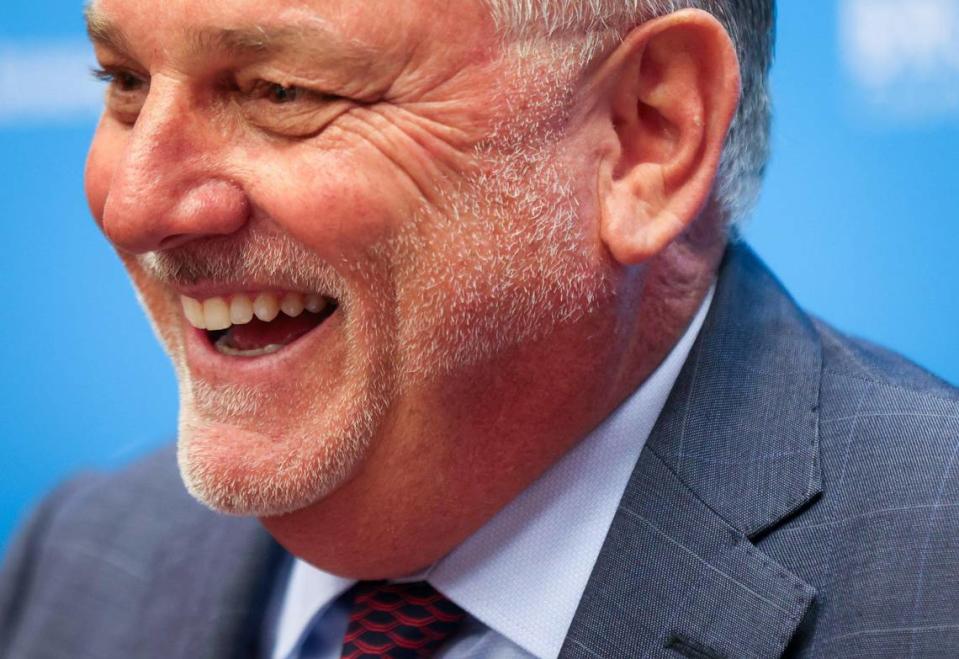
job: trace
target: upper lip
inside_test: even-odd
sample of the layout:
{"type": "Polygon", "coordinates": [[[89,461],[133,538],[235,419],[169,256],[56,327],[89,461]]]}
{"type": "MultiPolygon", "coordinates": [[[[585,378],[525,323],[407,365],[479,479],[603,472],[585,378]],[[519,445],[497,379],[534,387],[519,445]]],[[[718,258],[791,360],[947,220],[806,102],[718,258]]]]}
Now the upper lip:
{"type": "Polygon", "coordinates": [[[331,299],[335,299],[326,292],[317,290],[309,290],[287,283],[278,281],[264,282],[247,281],[241,282],[224,282],[204,281],[187,285],[179,284],[170,284],[171,288],[178,294],[198,300],[203,300],[218,297],[226,297],[231,295],[270,292],[277,293],[296,292],[304,295],[317,294],[331,299]]]}

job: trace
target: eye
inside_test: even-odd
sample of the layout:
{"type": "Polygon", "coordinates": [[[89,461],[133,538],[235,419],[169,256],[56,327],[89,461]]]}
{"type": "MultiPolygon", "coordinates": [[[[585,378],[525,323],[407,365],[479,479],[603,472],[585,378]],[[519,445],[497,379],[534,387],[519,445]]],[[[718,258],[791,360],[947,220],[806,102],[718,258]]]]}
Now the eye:
{"type": "Polygon", "coordinates": [[[122,92],[131,92],[139,89],[146,84],[144,80],[128,71],[119,70],[95,69],[91,72],[95,78],[106,83],[111,87],[122,92]]]}
{"type": "Polygon", "coordinates": [[[291,103],[297,100],[301,92],[300,88],[293,86],[286,86],[276,83],[267,83],[266,97],[273,102],[279,104],[291,103]]]}
{"type": "Polygon", "coordinates": [[[317,134],[337,116],[351,106],[352,102],[345,98],[294,84],[286,84],[262,79],[244,82],[239,80],[234,89],[238,92],[236,99],[248,121],[271,134],[292,138],[304,138],[317,134]]]}
{"type": "Polygon", "coordinates": [[[149,90],[149,80],[143,77],[124,69],[103,68],[95,69],[91,72],[97,79],[107,83],[107,92],[105,101],[107,110],[117,119],[122,122],[131,124],[135,121],[141,110],[149,90]]]}

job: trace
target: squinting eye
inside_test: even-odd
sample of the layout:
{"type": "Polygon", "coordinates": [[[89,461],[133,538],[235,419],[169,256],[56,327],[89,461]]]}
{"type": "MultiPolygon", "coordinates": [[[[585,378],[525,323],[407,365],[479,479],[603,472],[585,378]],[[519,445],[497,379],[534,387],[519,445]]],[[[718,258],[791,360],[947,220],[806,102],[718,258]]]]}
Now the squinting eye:
{"type": "Polygon", "coordinates": [[[350,107],[351,102],[341,97],[294,84],[285,84],[262,79],[236,81],[230,88],[237,93],[234,98],[250,123],[271,134],[293,138],[304,138],[316,134],[338,115],[350,107]]]}
{"type": "Polygon", "coordinates": [[[92,73],[96,79],[106,82],[121,92],[130,92],[138,90],[145,82],[129,72],[120,70],[114,71],[103,69],[95,69],[92,73]]]}
{"type": "Polygon", "coordinates": [[[107,92],[105,99],[107,109],[114,118],[126,124],[131,125],[135,122],[144,104],[149,91],[150,83],[149,77],[142,77],[123,69],[104,68],[93,70],[93,74],[97,79],[108,83],[107,92]]]}
{"type": "Polygon", "coordinates": [[[267,89],[267,98],[274,103],[281,104],[294,102],[300,94],[300,89],[294,86],[286,87],[277,83],[270,83],[267,89]]]}

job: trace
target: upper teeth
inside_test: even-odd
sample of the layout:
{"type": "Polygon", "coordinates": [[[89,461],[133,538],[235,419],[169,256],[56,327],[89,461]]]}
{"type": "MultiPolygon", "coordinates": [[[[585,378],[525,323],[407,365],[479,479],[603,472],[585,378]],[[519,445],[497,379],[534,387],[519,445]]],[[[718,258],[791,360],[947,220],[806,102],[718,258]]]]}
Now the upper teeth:
{"type": "Polygon", "coordinates": [[[269,322],[275,319],[281,311],[291,317],[298,317],[305,309],[314,313],[320,313],[327,305],[327,299],[315,294],[304,295],[300,293],[290,292],[280,294],[265,292],[257,294],[253,297],[243,294],[232,295],[229,299],[222,297],[209,298],[202,301],[181,295],[181,303],[188,322],[195,328],[213,331],[229,329],[233,325],[247,324],[255,317],[265,322],[269,322]]]}

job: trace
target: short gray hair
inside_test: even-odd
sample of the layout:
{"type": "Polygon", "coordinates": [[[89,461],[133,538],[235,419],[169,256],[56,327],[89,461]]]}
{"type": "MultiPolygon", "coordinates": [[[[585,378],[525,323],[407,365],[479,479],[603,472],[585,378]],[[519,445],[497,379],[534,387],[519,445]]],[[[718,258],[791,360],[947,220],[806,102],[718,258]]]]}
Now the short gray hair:
{"type": "Polygon", "coordinates": [[[696,8],[709,12],[723,24],[734,43],[740,62],[742,82],[742,98],[725,144],[713,195],[721,213],[731,222],[739,221],[747,215],[757,199],[768,159],[771,116],[768,76],[773,56],[775,37],[775,0],[483,0],[489,8],[495,22],[504,34],[520,37],[542,36],[547,37],[582,35],[581,61],[585,64],[611,44],[620,41],[631,29],[645,21],[686,8],[696,8]]]}

